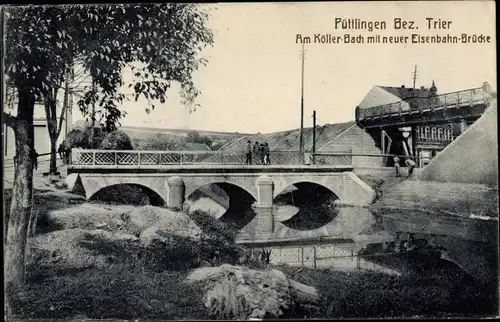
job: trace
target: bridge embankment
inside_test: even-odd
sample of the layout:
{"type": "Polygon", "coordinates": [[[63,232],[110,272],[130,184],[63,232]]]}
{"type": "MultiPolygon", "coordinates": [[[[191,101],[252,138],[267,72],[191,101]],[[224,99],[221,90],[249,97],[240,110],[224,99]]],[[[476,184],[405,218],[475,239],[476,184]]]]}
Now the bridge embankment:
{"type": "Polygon", "coordinates": [[[435,157],[422,171],[418,177],[418,179],[426,181],[449,182],[456,182],[482,184],[498,186],[498,147],[497,124],[497,100],[495,99],[486,110],[484,114],[462,134],[435,157]]]}

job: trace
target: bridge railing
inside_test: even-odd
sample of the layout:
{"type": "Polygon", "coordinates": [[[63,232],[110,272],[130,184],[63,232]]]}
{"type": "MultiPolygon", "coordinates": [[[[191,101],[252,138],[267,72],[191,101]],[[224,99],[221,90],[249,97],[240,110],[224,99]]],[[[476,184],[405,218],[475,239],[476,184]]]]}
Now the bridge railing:
{"type": "Polygon", "coordinates": [[[400,115],[411,111],[415,111],[419,112],[444,108],[460,108],[478,104],[488,103],[490,96],[490,94],[482,87],[471,89],[439,95],[432,97],[421,98],[419,97],[410,98],[403,100],[394,103],[366,108],[356,108],[356,120],[359,121],[366,119],[381,117],[387,117],[395,115],[400,115]]]}
{"type": "MultiPolygon", "coordinates": [[[[221,151],[157,151],[135,150],[122,150],[118,151],[110,150],[71,149],[71,164],[79,166],[154,166],[212,164],[215,165],[244,165],[246,162],[246,154],[243,152],[221,151]]],[[[299,165],[304,164],[304,158],[299,151],[272,151],[270,155],[271,164],[276,165],[299,165]]],[[[327,165],[352,165],[352,157],[345,153],[327,153],[315,156],[316,164],[327,165]]],[[[252,165],[258,165],[260,160],[255,160],[255,156],[253,156],[252,165]]]]}

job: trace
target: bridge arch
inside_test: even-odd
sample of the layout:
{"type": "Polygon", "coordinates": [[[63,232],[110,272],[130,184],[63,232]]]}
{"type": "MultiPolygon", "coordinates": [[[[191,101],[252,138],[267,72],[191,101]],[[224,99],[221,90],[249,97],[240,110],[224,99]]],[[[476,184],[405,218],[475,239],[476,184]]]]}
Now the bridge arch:
{"type": "Polygon", "coordinates": [[[232,225],[235,229],[239,230],[248,225],[255,218],[256,214],[255,209],[252,207],[257,200],[248,190],[234,183],[226,181],[220,181],[218,182],[213,182],[198,186],[197,188],[192,188],[190,193],[186,193],[186,201],[189,205],[189,211],[207,209],[211,209],[215,218],[221,222],[225,222],[232,225]],[[202,201],[202,198],[210,199],[202,201]],[[215,207],[216,211],[212,211],[215,207]]]}
{"type": "Polygon", "coordinates": [[[305,180],[301,180],[293,183],[276,194],[273,201],[276,211],[275,218],[284,225],[295,230],[314,230],[322,227],[328,224],[338,216],[340,212],[339,204],[340,200],[339,196],[330,188],[319,183],[305,180]]]}
{"type": "Polygon", "coordinates": [[[186,188],[185,192],[186,198],[194,192],[204,186],[212,184],[222,185],[226,184],[232,186],[238,187],[246,193],[250,195],[257,201],[257,192],[255,187],[254,178],[249,177],[245,177],[221,178],[220,176],[208,177],[210,178],[202,177],[195,177],[189,178],[185,177],[181,178],[184,180],[186,188]]]}
{"type": "Polygon", "coordinates": [[[156,206],[163,206],[166,204],[164,199],[160,193],[153,188],[136,183],[128,182],[122,182],[103,186],[96,190],[87,194],[88,201],[101,201],[115,203],[122,203],[143,205],[148,204],[156,206]]]}

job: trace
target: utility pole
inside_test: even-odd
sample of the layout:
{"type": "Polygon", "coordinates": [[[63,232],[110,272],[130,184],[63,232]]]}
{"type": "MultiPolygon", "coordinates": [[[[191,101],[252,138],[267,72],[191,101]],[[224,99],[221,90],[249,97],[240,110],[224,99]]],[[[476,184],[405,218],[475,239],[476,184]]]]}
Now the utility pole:
{"type": "Polygon", "coordinates": [[[303,158],[303,136],[304,116],[304,64],[305,56],[304,47],[304,43],[302,43],[302,51],[301,56],[302,60],[301,77],[301,120],[299,148],[300,153],[302,158],[303,158]]]}
{"type": "Polygon", "coordinates": [[[316,144],[316,112],[314,109],[312,117],[313,119],[313,137],[312,150],[313,160],[313,164],[315,164],[315,160],[316,144]]]}
{"type": "Polygon", "coordinates": [[[412,73],[413,83],[413,93],[415,92],[415,90],[414,92],[416,84],[417,72],[417,65],[415,65],[414,72],[412,73]]]}

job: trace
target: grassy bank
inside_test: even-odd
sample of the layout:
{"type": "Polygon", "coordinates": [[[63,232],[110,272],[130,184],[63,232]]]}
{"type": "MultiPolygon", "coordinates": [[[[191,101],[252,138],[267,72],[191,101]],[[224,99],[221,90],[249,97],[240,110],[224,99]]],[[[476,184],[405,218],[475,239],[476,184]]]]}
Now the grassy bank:
{"type": "MultiPolygon", "coordinates": [[[[147,263],[138,261],[134,263],[111,265],[102,269],[92,268],[76,271],[69,268],[57,271],[34,267],[28,269],[28,279],[26,285],[14,292],[13,300],[14,311],[18,318],[79,318],[104,319],[108,318],[121,319],[206,319],[201,290],[197,285],[188,285],[183,282],[187,274],[187,270],[174,270],[156,271],[147,269],[147,263]]],[[[443,265],[425,273],[415,272],[407,276],[391,276],[373,272],[359,272],[345,273],[326,270],[316,270],[283,266],[277,267],[292,279],[317,288],[322,298],[320,307],[311,311],[296,311],[288,318],[321,318],[402,317],[483,316],[495,314],[495,298],[491,291],[474,283],[474,281],[452,266],[443,265]]]]}
{"type": "Polygon", "coordinates": [[[308,285],[315,286],[322,296],[321,308],[316,314],[315,318],[367,318],[374,317],[381,318],[426,317],[432,318],[447,316],[469,317],[497,315],[498,310],[498,296],[493,285],[481,285],[470,276],[466,274],[455,265],[431,256],[421,256],[415,257],[411,254],[403,254],[376,261],[380,263],[389,266],[404,268],[405,274],[401,276],[388,275],[376,272],[356,271],[348,273],[281,266],[280,269],[291,278],[308,285]]]}
{"type": "MultiPolygon", "coordinates": [[[[222,262],[233,262],[240,250],[234,245],[231,230],[221,224],[208,220],[201,212],[190,216],[212,240],[196,245],[183,241],[187,248],[167,247],[143,249],[128,243],[93,242],[86,245],[95,253],[113,255],[114,260],[103,266],[80,269],[73,267],[44,267],[36,262],[27,267],[27,280],[25,285],[13,290],[8,290],[12,300],[12,308],[16,319],[64,319],[77,318],[100,319],[206,319],[202,292],[198,285],[187,285],[184,281],[189,269],[203,265],[201,261],[208,260],[216,250],[222,262]]],[[[377,259],[377,263],[405,270],[404,276],[391,276],[376,272],[358,271],[349,273],[282,266],[278,267],[290,278],[307,285],[316,287],[322,299],[319,307],[313,310],[292,311],[288,318],[322,318],[403,317],[422,316],[431,317],[454,316],[483,316],[496,314],[498,302],[494,287],[481,285],[454,265],[431,256],[414,256],[405,254],[384,259],[377,259]]],[[[75,201],[38,193],[35,197],[35,211],[39,211],[39,223],[38,236],[60,229],[44,219],[50,210],[65,208],[75,201]]]]}

